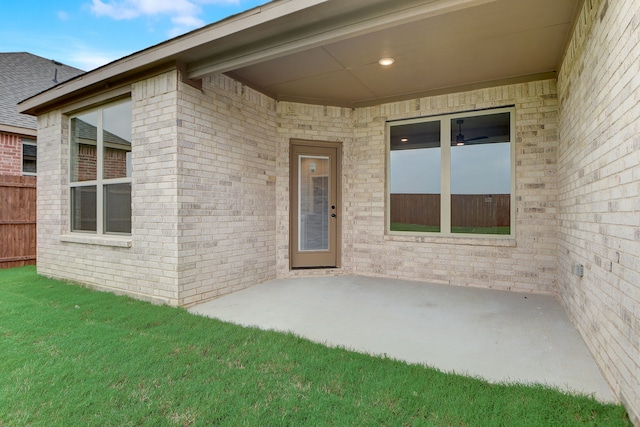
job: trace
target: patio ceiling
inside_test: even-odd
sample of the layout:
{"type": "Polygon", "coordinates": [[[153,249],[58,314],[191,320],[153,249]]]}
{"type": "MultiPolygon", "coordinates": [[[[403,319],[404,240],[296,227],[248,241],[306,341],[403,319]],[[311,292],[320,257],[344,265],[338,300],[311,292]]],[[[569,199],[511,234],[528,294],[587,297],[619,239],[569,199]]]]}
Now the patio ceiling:
{"type": "Polygon", "coordinates": [[[224,73],[278,100],[355,107],[494,85],[553,77],[560,66],[573,24],[583,0],[274,0],[261,6],[136,53],[62,84],[22,102],[18,111],[35,115],[54,107],[111,88],[122,86],[149,73],[179,64],[187,81],[199,79],[215,73],[224,73]],[[387,68],[377,64],[381,57],[392,57],[396,62],[387,68]]]}
{"type": "MultiPolygon", "coordinates": [[[[560,65],[580,0],[415,1],[395,0],[391,2],[369,1],[366,8],[358,2],[353,2],[354,11],[342,10],[343,21],[328,23],[322,12],[325,4],[306,12],[315,14],[315,23],[309,24],[301,12],[298,24],[304,23],[310,27],[288,28],[288,35],[309,43],[289,43],[290,54],[286,49],[244,66],[240,60],[235,67],[224,72],[275,99],[330,105],[338,105],[355,107],[463,89],[466,87],[551,77],[560,65]],[[387,68],[376,62],[383,57],[392,57],[396,62],[387,68]],[[334,35],[325,31],[327,27],[333,29],[334,35]]],[[[193,74],[208,67],[195,63],[193,74]]],[[[280,41],[281,47],[288,41],[280,41]]],[[[265,46],[265,52],[273,46],[265,46]]]]}

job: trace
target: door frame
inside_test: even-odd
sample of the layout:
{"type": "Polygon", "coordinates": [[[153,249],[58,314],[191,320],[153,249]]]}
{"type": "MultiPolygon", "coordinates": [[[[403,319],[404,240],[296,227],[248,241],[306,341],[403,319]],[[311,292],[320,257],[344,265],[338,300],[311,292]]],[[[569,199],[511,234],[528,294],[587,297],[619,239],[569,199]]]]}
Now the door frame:
{"type": "Polygon", "coordinates": [[[288,205],[289,213],[289,269],[341,268],[342,242],[342,215],[344,210],[342,208],[342,142],[321,141],[297,139],[290,139],[289,146],[289,201],[288,205]],[[335,266],[293,266],[293,253],[297,244],[297,233],[294,233],[294,224],[298,219],[294,213],[298,210],[293,208],[293,201],[298,198],[292,196],[292,189],[297,188],[297,176],[293,175],[294,168],[293,166],[297,159],[294,152],[293,147],[323,148],[335,149],[336,157],[336,163],[335,172],[330,175],[335,177],[336,184],[335,199],[336,206],[335,229],[335,236],[330,236],[335,238],[335,266]]]}

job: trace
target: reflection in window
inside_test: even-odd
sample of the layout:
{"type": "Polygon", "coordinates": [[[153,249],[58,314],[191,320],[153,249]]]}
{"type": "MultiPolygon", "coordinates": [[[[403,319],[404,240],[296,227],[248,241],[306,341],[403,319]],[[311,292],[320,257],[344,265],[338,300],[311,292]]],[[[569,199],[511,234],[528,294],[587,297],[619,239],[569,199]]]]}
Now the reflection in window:
{"type": "Polygon", "coordinates": [[[131,183],[113,184],[104,186],[104,195],[105,199],[104,203],[105,209],[104,221],[105,221],[104,229],[106,233],[130,233],[131,229],[131,183]]]}
{"type": "Polygon", "coordinates": [[[26,175],[35,175],[37,171],[37,150],[36,141],[31,139],[22,138],[22,173],[26,175]]]}
{"type": "Polygon", "coordinates": [[[512,235],[511,218],[513,165],[512,160],[513,141],[512,128],[512,109],[501,109],[466,115],[444,116],[439,118],[417,119],[389,124],[390,151],[389,156],[389,230],[451,234],[501,234],[512,235]]]}
{"type": "Polygon", "coordinates": [[[510,113],[495,114],[451,119],[452,138],[451,159],[451,233],[492,234],[510,234],[511,165],[510,122],[510,113]]]}
{"type": "Polygon", "coordinates": [[[103,179],[109,179],[126,177],[130,176],[130,169],[127,162],[129,158],[128,155],[131,150],[131,115],[130,104],[118,104],[103,110],[103,179]]]}
{"type": "Polygon", "coordinates": [[[440,121],[426,122],[412,123],[391,127],[390,136],[391,140],[390,149],[390,230],[396,231],[440,232],[441,176],[440,160],[441,156],[440,137],[440,121]]]}
{"type": "Polygon", "coordinates": [[[70,121],[71,151],[71,174],[70,178],[72,182],[79,182],[96,180],[97,174],[97,138],[98,112],[92,112],[74,117],[70,121]]]}
{"type": "Polygon", "coordinates": [[[107,233],[131,233],[131,102],[127,100],[74,116],[70,120],[70,159],[71,203],[72,208],[71,219],[71,231],[90,231],[98,234],[107,233]]]}
{"type": "Polygon", "coordinates": [[[96,186],[81,186],[71,188],[71,198],[72,202],[71,211],[71,216],[72,230],[81,231],[96,231],[96,186]]]}

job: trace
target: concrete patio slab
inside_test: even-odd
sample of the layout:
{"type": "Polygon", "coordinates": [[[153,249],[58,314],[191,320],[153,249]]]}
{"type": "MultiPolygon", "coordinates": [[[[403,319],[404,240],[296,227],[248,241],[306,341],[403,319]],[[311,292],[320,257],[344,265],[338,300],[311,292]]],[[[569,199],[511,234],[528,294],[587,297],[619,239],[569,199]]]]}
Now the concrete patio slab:
{"type": "Polygon", "coordinates": [[[294,333],[320,343],[431,366],[446,371],[478,376],[493,382],[543,383],[568,391],[593,395],[600,401],[613,402],[614,397],[585,344],[558,301],[551,296],[537,295],[357,276],[285,279],[274,280],[192,307],[191,312],[243,325],[294,333]]]}

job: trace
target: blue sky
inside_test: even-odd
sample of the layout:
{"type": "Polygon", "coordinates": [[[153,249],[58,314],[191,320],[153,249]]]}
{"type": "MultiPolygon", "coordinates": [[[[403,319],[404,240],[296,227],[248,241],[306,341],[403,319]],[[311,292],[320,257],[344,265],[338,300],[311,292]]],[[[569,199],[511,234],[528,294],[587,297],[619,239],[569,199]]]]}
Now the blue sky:
{"type": "Polygon", "coordinates": [[[0,4],[0,14],[2,21],[0,28],[0,52],[27,52],[64,63],[87,71],[205,25],[218,21],[226,17],[268,2],[267,0],[53,0],[3,0],[0,4]]]}

